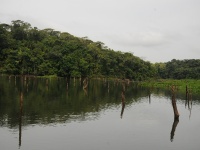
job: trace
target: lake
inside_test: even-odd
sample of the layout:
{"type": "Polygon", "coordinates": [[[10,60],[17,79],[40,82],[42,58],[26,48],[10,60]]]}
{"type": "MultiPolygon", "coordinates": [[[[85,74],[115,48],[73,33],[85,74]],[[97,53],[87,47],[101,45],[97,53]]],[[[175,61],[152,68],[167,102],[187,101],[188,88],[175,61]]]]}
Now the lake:
{"type": "Polygon", "coordinates": [[[149,88],[141,87],[139,83],[127,83],[107,80],[93,79],[88,80],[88,86],[84,89],[83,80],[79,79],[51,78],[47,79],[43,78],[30,77],[0,76],[0,150],[13,150],[17,149],[26,150],[61,150],[65,149],[74,150],[128,150],[132,149],[141,150],[199,150],[200,146],[200,93],[190,95],[187,100],[184,92],[177,91],[175,95],[177,108],[180,115],[179,120],[175,120],[172,104],[172,93],[170,89],[149,88]],[[124,102],[122,96],[122,91],[124,91],[124,102]]]}

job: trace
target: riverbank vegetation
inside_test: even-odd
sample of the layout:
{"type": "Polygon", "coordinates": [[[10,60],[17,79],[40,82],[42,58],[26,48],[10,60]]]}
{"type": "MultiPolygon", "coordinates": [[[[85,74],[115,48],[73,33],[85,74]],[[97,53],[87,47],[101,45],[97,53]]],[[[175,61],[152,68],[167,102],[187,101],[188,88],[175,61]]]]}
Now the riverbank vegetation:
{"type": "Polygon", "coordinates": [[[149,87],[154,88],[166,88],[171,89],[172,86],[175,86],[177,90],[182,92],[186,92],[186,87],[188,91],[192,93],[200,93],[200,80],[190,79],[183,79],[179,80],[175,79],[161,79],[157,80],[145,81],[141,82],[141,86],[149,87]]]}

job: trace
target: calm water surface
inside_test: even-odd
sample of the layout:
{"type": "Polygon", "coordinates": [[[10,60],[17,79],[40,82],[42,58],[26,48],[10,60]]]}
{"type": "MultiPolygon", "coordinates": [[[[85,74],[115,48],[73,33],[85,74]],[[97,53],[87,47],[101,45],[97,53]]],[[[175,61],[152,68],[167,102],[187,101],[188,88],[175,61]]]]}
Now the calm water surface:
{"type": "Polygon", "coordinates": [[[26,150],[61,150],[65,149],[74,150],[128,150],[132,149],[139,150],[199,150],[200,146],[200,94],[193,94],[190,101],[187,101],[184,93],[176,93],[177,107],[180,114],[179,121],[174,121],[174,116],[171,101],[171,91],[154,88],[149,89],[140,87],[137,83],[124,84],[111,81],[95,80],[89,80],[88,88],[83,91],[83,82],[80,80],[67,80],[63,78],[53,79],[10,77],[0,76],[0,150],[13,150],[17,149],[26,150]],[[123,105],[121,99],[121,91],[125,86],[125,104],[123,105]]]}

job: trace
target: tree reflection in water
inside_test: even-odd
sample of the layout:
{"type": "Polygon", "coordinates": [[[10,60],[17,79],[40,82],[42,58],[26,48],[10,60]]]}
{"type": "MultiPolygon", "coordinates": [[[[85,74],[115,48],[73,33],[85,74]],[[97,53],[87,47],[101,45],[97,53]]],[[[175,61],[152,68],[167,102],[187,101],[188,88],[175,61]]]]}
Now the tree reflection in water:
{"type": "Polygon", "coordinates": [[[21,141],[22,135],[22,122],[23,108],[23,92],[21,92],[20,95],[20,107],[19,120],[19,148],[21,147],[21,143],[22,139],[21,141]]]}
{"type": "Polygon", "coordinates": [[[170,139],[172,143],[173,142],[176,128],[179,122],[179,119],[175,118],[174,117],[174,121],[172,127],[170,139]]]}
{"type": "Polygon", "coordinates": [[[123,93],[125,93],[123,89],[121,94],[122,100],[121,99],[122,104],[121,115],[121,119],[123,116],[123,114],[125,106],[125,94],[123,93]]]}
{"type": "MultiPolygon", "coordinates": [[[[60,124],[72,126],[74,122],[82,122],[89,125],[97,120],[101,122],[101,118],[105,116],[107,120],[105,121],[112,121],[112,118],[106,117],[112,114],[116,108],[118,119],[114,120],[119,122],[119,118],[123,119],[123,125],[127,125],[125,121],[133,121],[133,125],[137,127],[137,118],[140,121],[147,121],[143,106],[147,106],[149,110],[153,110],[147,115],[154,115],[155,111],[159,113],[160,109],[156,110],[157,106],[162,107],[163,101],[167,102],[168,107],[167,110],[171,112],[171,107],[173,107],[174,115],[173,114],[174,119],[171,125],[166,124],[166,128],[170,127],[171,131],[168,131],[166,137],[170,137],[170,141],[174,140],[176,130],[179,122],[179,118],[175,116],[178,112],[176,104],[180,104],[180,108],[186,106],[188,113],[188,108],[191,117],[192,103],[193,103],[193,112],[196,108],[196,105],[199,105],[198,97],[193,93],[193,100],[192,102],[192,97],[189,93],[185,102],[185,92],[181,95],[174,86],[174,93],[168,90],[158,89],[159,88],[150,89],[145,87],[141,87],[139,83],[132,82],[128,85],[125,80],[117,80],[117,82],[113,82],[109,80],[105,82],[100,79],[87,79],[77,80],[62,78],[53,78],[45,79],[47,78],[26,77],[25,79],[19,76],[13,77],[1,77],[0,80],[0,104],[1,108],[0,115],[0,119],[1,127],[7,127],[18,134],[17,143],[15,146],[22,149],[30,143],[24,142],[28,140],[27,133],[22,131],[26,128],[28,128],[33,125],[43,125],[48,128],[50,126],[60,124]],[[162,101],[158,102],[156,100],[158,96],[163,96],[162,101]],[[124,118],[125,106],[126,108],[126,118],[124,118]],[[136,120],[130,120],[129,117],[134,118],[134,116],[136,120]],[[179,103],[176,102],[176,99],[180,99],[179,103]],[[108,115],[101,115],[106,112],[108,115]],[[168,103],[169,99],[170,96],[170,104],[168,103]],[[138,113],[139,110],[142,113],[138,113]],[[26,136],[26,139],[22,137],[26,136]],[[155,106],[155,101],[157,105],[155,106]],[[141,108],[137,106],[142,106],[141,108]]],[[[149,127],[148,124],[139,124],[139,126],[149,127]]],[[[153,126],[151,127],[157,131],[158,126],[153,126]]],[[[181,138],[176,139],[177,144],[181,138]]],[[[184,117],[180,120],[184,122],[184,117]]],[[[161,118],[161,122],[166,119],[161,118]]],[[[181,136],[182,132],[178,134],[181,136]]],[[[35,140],[31,143],[34,144],[35,140]]],[[[128,128],[125,132],[128,132],[128,128]]],[[[137,135],[136,131],[135,135],[137,135]]]]}

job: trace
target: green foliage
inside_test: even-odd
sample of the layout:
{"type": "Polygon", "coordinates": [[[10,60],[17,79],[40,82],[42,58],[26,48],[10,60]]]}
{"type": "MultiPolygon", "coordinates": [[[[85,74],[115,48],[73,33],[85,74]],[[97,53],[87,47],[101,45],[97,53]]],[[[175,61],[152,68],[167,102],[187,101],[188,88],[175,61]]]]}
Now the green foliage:
{"type": "Polygon", "coordinates": [[[54,75],[66,77],[97,76],[124,78],[128,78],[134,80],[144,80],[157,77],[165,79],[169,78],[178,79],[200,79],[200,60],[176,60],[174,59],[166,63],[160,63],[152,64],[149,62],[144,61],[130,53],[124,53],[107,48],[101,41],[94,42],[86,37],[80,38],[72,35],[66,32],[60,32],[50,28],[40,30],[36,27],[32,27],[29,23],[24,22],[20,20],[14,20],[10,25],[6,24],[0,24],[0,73],[11,74],[34,75],[38,75],[42,76],[47,75],[54,75]]]}
{"type": "Polygon", "coordinates": [[[155,64],[155,66],[157,70],[158,75],[162,78],[182,79],[200,79],[200,59],[180,60],[173,59],[173,60],[166,63],[159,63],[155,64]]]}
{"type": "Polygon", "coordinates": [[[109,77],[128,78],[134,80],[143,80],[154,77],[156,72],[155,67],[151,64],[137,57],[130,53],[125,53],[119,52],[109,49],[100,41],[94,42],[86,37],[81,38],[73,36],[66,32],[60,32],[50,28],[40,30],[36,27],[32,27],[29,23],[24,22],[20,20],[12,21],[10,25],[4,24],[0,24],[0,72],[7,74],[38,75],[42,76],[47,75],[54,75],[66,77],[104,76],[109,77]]]}
{"type": "Polygon", "coordinates": [[[140,84],[143,86],[152,87],[165,88],[169,88],[171,91],[171,87],[172,85],[176,86],[177,89],[183,92],[185,92],[186,88],[187,85],[188,89],[190,89],[192,93],[200,93],[200,80],[190,79],[183,79],[179,80],[171,79],[160,79],[162,80],[157,80],[145,81],[140,84]]]}

